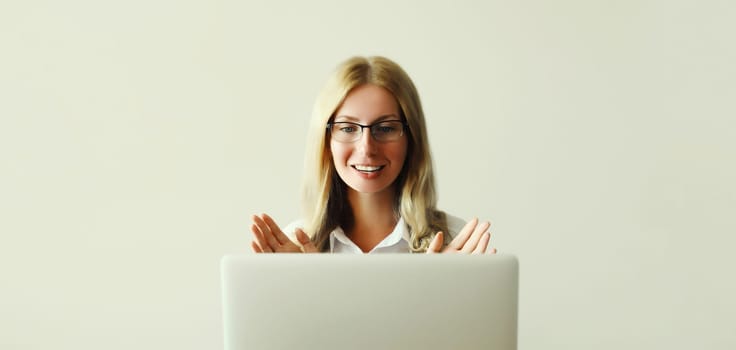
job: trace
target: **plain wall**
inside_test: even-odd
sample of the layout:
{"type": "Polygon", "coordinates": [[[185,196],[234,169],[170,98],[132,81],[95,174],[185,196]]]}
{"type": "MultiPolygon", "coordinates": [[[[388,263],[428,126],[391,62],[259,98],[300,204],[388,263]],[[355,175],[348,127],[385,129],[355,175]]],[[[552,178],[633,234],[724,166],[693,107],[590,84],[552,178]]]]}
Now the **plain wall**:
{"type": "Polygon", "coordinates": [[[0,10],[0,349],[217,349],[222,347],[219,260],[223,254],[249,251],[249,215],[267,211],[284,225],[298,216],[305,129],[315,97],[334,66],[351,55],[386,55],[401,64],[415,80],[423,102],[436,169],[441,208],[467,219],[475,216],[493,221],[493,245],[521,261],[520,349],[734,349],[736,312],[734,268],[736,193],[736,98],[736,5],[730,1],[265,1],[116,1],[3,1],[0,10]]]}

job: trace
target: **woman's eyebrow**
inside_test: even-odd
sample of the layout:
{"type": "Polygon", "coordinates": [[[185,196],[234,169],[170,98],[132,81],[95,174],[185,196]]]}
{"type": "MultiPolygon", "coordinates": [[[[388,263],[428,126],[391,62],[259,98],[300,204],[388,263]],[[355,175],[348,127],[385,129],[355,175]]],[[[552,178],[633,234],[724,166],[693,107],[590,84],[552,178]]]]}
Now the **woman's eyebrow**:
{"type": "MultiPolygon", "coordinates": [[[[359,118],[348,115],[337,115],[334,120],[338,122],[338,119],[342,121],[359,122],[360,120],[359,118]]],[[[382,115],[374,120],[373,123],[393,118],[400,118],[395,114],[391,113],[391,114],[382,115]]]]}
{"type": "Polygon", "coordinates": [[[334,118],[335,122],[336,121],[339,119],[345,121],[356,121],[360,120],[358,118],[347,115],[339,115],[334,118]]]}

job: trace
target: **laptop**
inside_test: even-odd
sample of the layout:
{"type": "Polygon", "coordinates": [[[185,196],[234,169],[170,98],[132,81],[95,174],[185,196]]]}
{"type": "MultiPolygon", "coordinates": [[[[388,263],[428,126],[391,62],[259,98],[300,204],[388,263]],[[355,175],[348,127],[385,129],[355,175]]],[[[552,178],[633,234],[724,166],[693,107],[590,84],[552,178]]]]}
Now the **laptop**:
{"type": "Polygon", "coordinates": [[[378,255],[325,254],[245,254],[225,256],[221,262],[225,350],[280,349],[484,349],[508,350],[517,348],[518,277],[518,260],[510,255],[382,254],[378,255]]]}

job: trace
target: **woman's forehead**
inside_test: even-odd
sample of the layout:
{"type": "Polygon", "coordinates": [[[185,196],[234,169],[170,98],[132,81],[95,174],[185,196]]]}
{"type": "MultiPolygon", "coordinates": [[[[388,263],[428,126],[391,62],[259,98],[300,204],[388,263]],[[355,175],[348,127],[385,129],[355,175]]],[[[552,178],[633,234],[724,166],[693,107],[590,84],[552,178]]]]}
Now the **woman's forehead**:
{"type": "Polygon", "coordinates": [[[347,121],[372,121],[386,119],[390,117],[399,118],[399,106],[394,96],[386,89],[376,85],[370,84],[364,84],[351,90],[335,113],[335,119],[344,119],[347,121]]]}

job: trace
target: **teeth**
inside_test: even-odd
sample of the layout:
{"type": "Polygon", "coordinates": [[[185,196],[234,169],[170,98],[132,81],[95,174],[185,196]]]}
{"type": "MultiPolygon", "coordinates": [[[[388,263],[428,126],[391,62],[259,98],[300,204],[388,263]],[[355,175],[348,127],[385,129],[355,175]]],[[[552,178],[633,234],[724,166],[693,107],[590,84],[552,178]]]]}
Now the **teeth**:
{"type": "Polygon", "coordinates": [[[358,165],[354,165],[354,168],[360,171],[362,171],[371,172],[376,171],[382,168],[382,166],[376,166],[358,165]]]}

